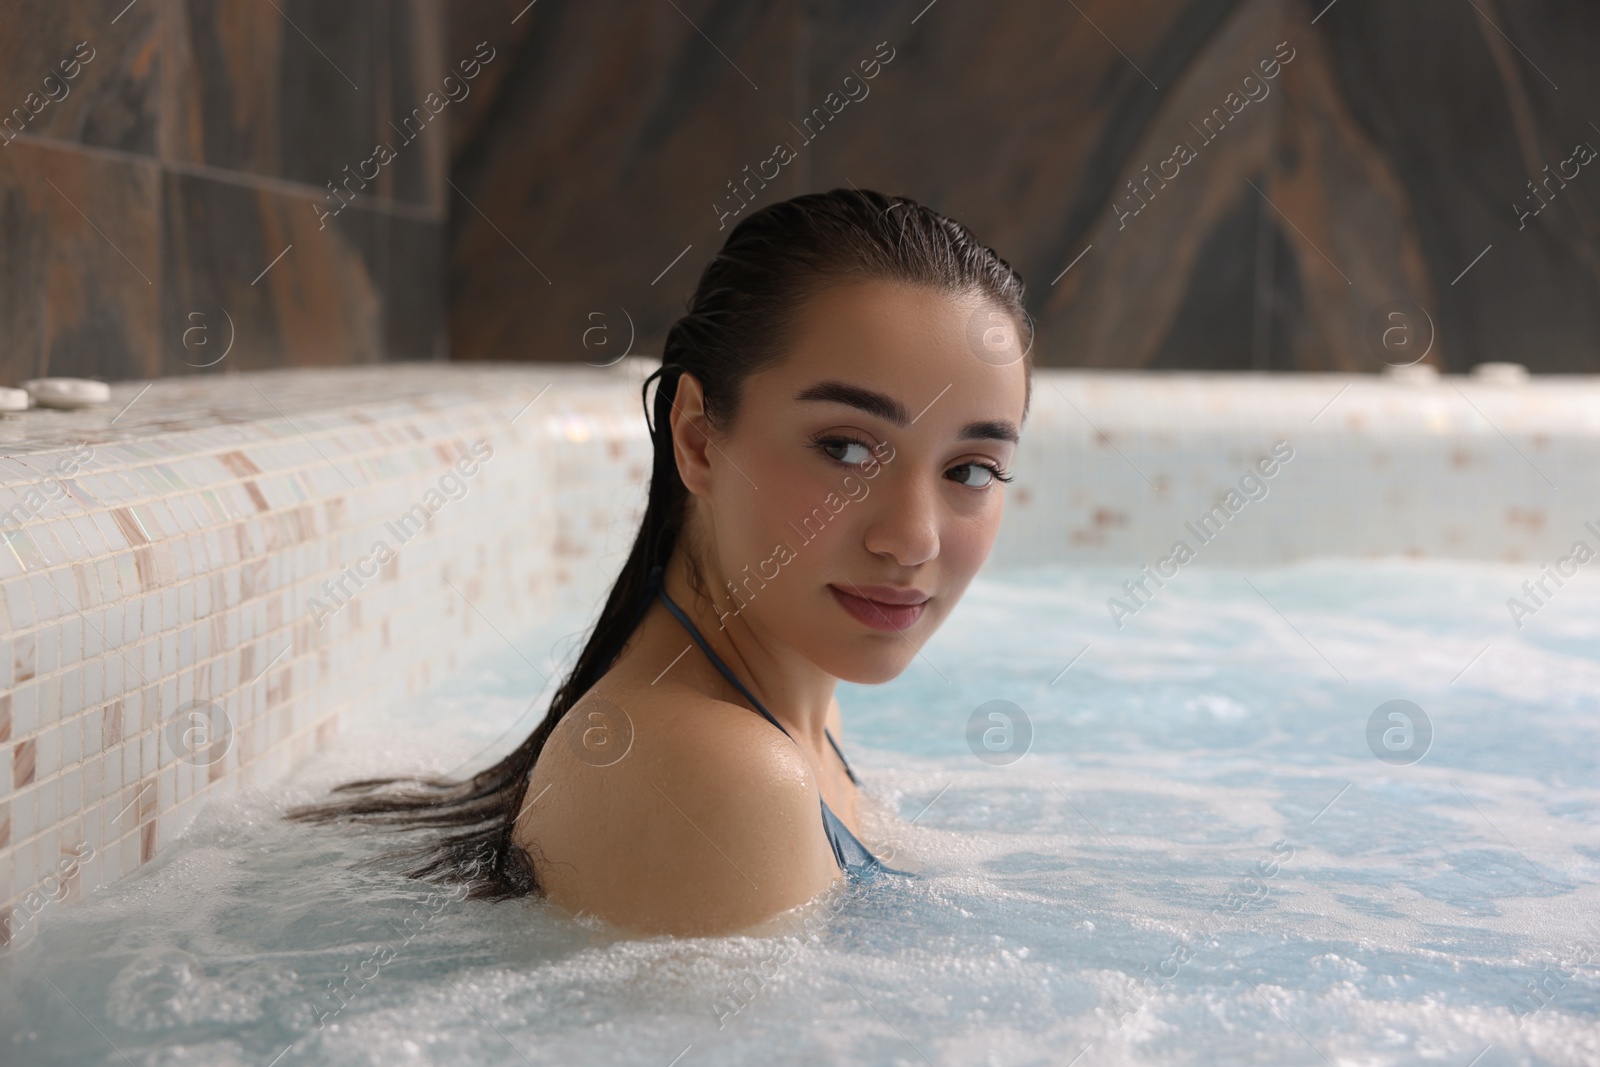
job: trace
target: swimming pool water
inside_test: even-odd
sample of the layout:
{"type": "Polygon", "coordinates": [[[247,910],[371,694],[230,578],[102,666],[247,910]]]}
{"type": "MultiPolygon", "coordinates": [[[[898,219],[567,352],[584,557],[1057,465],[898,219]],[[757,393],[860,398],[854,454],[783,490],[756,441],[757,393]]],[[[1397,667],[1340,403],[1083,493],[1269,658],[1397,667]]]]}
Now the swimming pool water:
{"type": "Polygon", "coordinates": [[[922,876],[830,900],[817,937],[619,940],[527,901],[471,904],[391,874],[351,868],[376,839],[282,822],[277,812],[355,774],[477,765],[532,728],[546,697],[529,702],[571,647],[578,618],[485,649],[483,663],[407,706],[343,725],[340,741],[284,783],[211,803],[178,843],[128,880],[40,914],[37,935],[0,960],[0,1059],[7,1064],[711,1064],[1294,1064],[1592,1065],[1600,1062],[1600,775],[1600,589],[1580,575],[1518,630],[1505,607],[1532,566],[1398,562],[1325,562],[1259,571],[1186,570],[1118,631],[1105,605],[1127,574],[1060,567],[985,574],[903,676],[885,687],[842,686],[846,750],[875,801],[862,836],[922,876]],[[1413,712],[1410,750],[1369,741],[1369,721],[1391,699],[1414,702],[1432,727],[1430,743],[1413,712]],[[1022,710],[1011,726],[972,713],[998,699],[1022,710]]]}

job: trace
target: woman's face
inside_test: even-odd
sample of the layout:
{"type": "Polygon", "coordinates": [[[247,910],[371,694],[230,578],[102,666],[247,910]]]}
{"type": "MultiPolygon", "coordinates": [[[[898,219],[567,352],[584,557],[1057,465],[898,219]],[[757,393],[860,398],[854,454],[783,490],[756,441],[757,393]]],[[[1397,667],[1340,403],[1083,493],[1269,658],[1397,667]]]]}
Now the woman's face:
{"type": "Polygon", "coordinates": [[[725,627],[736,617],[764,642],[781,641],[835,677],[859,683],[882,682],[898,675],[947,616],[990,551],[1002,517],[1004,486],[1026,402],[1026,370],[1019,350],[995,352],[992,323],[1008,321],[986,301],[898,283],[869,281],[828,289],[807,304],[790,353],[780,364],[747,378],[734,426],[712,434],[703,469],[691,485],[715,604],[725,627]]]}

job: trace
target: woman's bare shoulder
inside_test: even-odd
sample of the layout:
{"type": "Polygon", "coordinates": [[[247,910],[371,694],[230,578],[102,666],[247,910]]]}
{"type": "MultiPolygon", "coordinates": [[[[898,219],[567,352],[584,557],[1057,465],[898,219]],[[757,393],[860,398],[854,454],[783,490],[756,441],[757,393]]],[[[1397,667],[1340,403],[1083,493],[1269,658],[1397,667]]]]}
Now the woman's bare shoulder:
{"type": "Polygon", "coordinates": [[[540,883],[553,903],[641,933],[710,935],[742,930],[815,897],[839,875],[822,825],[817,785],[809,765],[784,733],[748,709],[683,688],[662,686],[592,692],[572,708],[553,732],[531,778],[514,839],[530,851],[540,883]]]}

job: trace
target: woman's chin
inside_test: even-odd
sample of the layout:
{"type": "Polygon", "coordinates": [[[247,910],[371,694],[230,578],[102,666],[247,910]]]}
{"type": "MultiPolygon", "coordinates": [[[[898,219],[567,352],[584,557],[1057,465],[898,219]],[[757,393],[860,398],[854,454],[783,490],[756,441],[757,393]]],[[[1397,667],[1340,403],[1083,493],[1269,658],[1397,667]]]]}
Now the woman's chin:
{"type": "MultiPolygon", "coordinates": [[[[885,646],[875,651],[857,648],[831,656],[826,662],[820,660],[818,665],[838,679],[856,684],[871,685],[886,683],[898,677],[915,657],[915,646],[897,635],[888,635],[896,647],[885,646]]],[[[869,638],[869,643],[877,643],[869,638]]]]}

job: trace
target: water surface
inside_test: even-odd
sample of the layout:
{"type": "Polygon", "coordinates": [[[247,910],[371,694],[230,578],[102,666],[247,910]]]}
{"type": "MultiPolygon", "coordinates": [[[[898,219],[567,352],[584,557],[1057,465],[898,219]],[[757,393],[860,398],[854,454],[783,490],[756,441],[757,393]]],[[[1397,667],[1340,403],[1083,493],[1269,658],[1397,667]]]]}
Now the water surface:
{"type": "Polygon", "coordinates": [[[527,902],[472,904],[391,874],[350,868],[374,841],[282,822],[277,811],[349,776],[403,768],[476,766],[525,733],[542,713],[541,683],[571,651],[577,618],[485,648],[481,664],[404,707],[343,724],[340,741],[280,785],[212,802],[176,845],[126,881],[40,915],[39,934],[0,963],[0,1057],[6,1064],[715,1064],[1442,1065],[1600,1064],[1600,775],[1600,588],[1581,575],[1518,631],[1504,602],[1534,569],[1504,565],[1328,562],[1249,572],[1187,568],[1119,631],[1104,604],[1131,572],[1056,568],[987,573],[903,676],[885,687],[842,686],[846,750],[872,797],[863,837],[922,869],[917,879],[831,900],[818,937],[619,940],[527,902]],[[1431,743],[1397,751],[1369,744],[1368,720],[1388,700],[1412,701],[1431,724],[1431,743]],[[990,701],[1011,701],[1024,719],[968,721],[990,701]]]}

